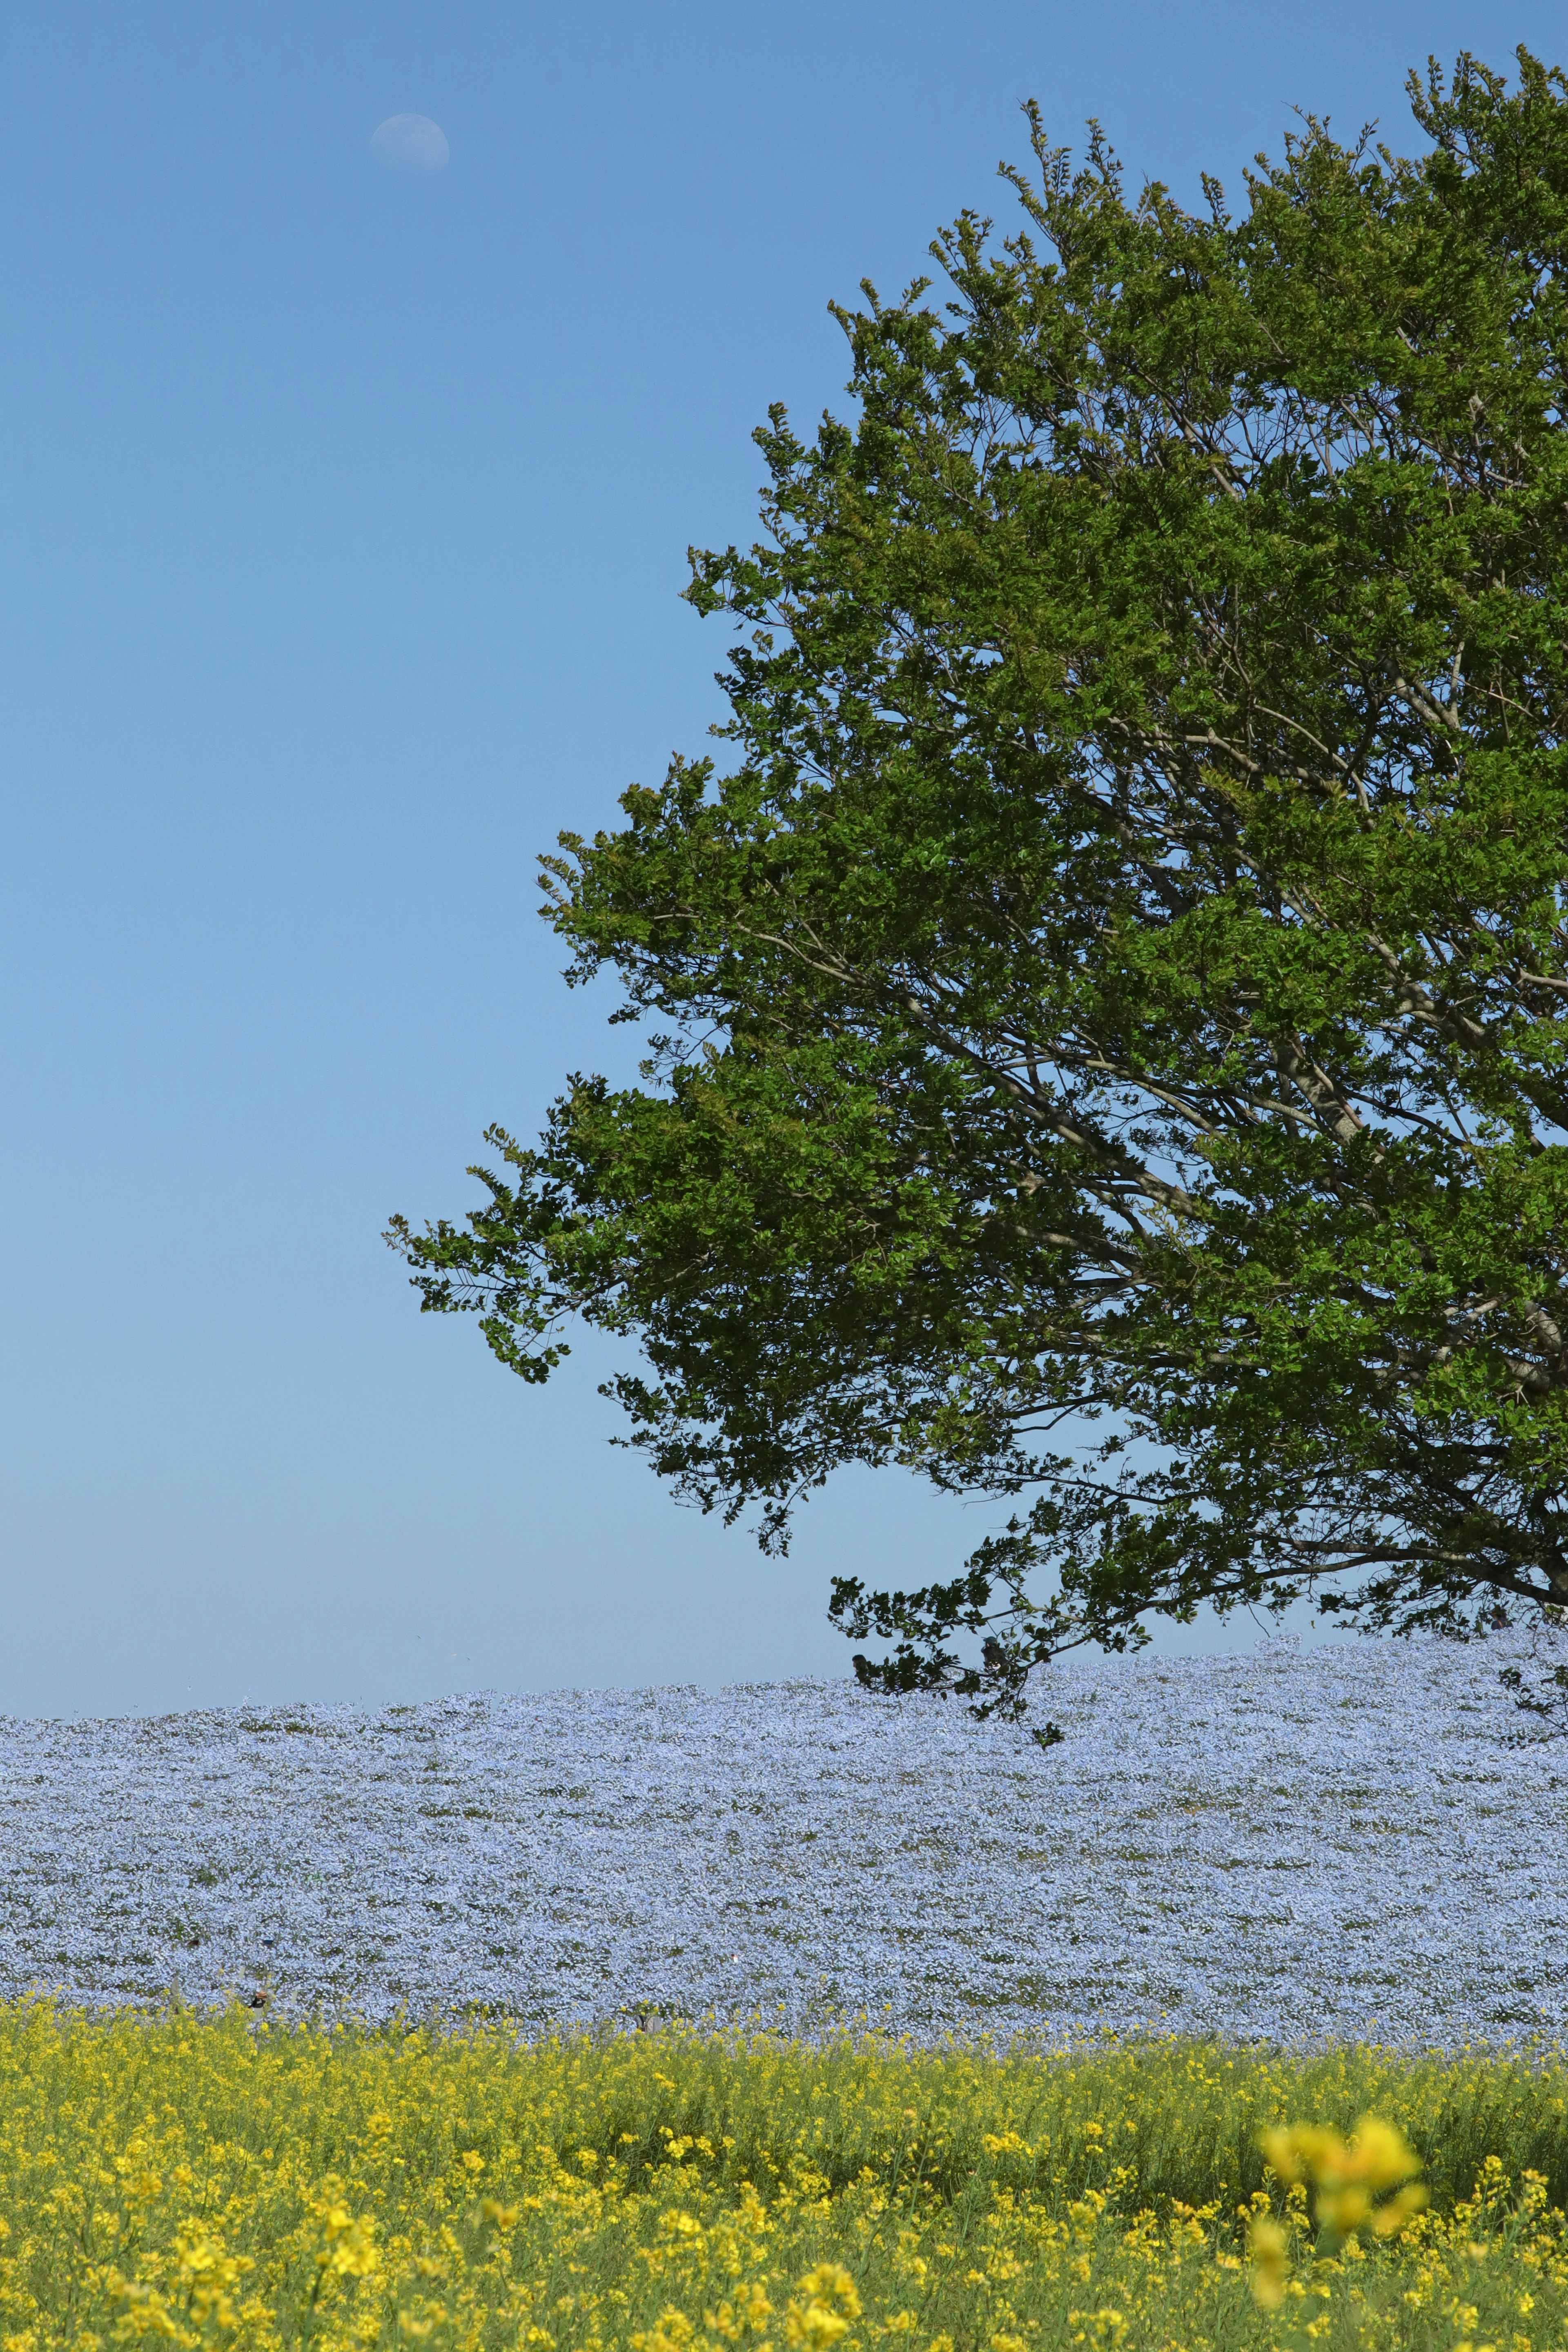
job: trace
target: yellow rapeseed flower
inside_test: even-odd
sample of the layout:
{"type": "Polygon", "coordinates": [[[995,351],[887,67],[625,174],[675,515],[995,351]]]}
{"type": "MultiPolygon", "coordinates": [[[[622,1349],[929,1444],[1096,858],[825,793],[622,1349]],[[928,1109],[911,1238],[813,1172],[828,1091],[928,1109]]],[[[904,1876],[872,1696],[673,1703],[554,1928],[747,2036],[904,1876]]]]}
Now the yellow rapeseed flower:
{"type": "Polygon", "coordinates": [[[1531,2160],[1568,2126],[1568,2061],[1546,2052],[1527,2067],[1479,2054],[1405,2060],[1368,2050],[1221,2055],[1166,2039],[1009,2055],[845,2035],[816,2048],[760,2027],[747,2035],[691,2028],[530,2042],[512,2025],[320,2029],[237,2011],[213,2017],[85,2014],[39,2000],[0,2009],[0,2352],[108,2352],[136,2344],[205,2352],[376,2352],[401,2340],[426,2352],[1056,2352],[1272,2340],[1267,2305],[1300,2305],[1293,2343],[1374,2341],[1390,2352],[1456,2338],[1514,2352],[1568,2343],[1568,2223],[1531,2160]],[[1283,2212],[1244,2168],[1260,2123],[1289,2112],[1362,2123],[1282,2127],[1269,2147],[1283,2212]],[[1412,2143],[1430,2147],[1433,2203],[1424,2213],[1412,2143]]]}
{"type": "Polygon", "coordinates": [[[1285,2230],[1268,2215],[1254,2215],[1248,2225],[1248,2245],[1251,2291],[1258,2304],[1267,2309],[1276,2309],[1283,2303],[1289,2271],[1289,2242],[1285,2230]]]}
{"type": "Polygon", "coordinates": [[[1348,2144],[1333,2130],[1313,2125],[1273,2128],[1261,2135],[1262,2148],[1276,2175],[1291,2187],[1310,2180],[1314,2190],[1317,2226],[1337,2239],[1348,2237],[1369,2224],[1376,2236],[1394,2236],[1427,2201],[1427,2191],[1411,2177],[1422,2169],[1421,2161],[1398,2129],[1371,2114],[1362,2116],[1348,2144]],[[1402,2183],[1396,2195],[1377,2206],[1373,2199],[1402,2183]]]}

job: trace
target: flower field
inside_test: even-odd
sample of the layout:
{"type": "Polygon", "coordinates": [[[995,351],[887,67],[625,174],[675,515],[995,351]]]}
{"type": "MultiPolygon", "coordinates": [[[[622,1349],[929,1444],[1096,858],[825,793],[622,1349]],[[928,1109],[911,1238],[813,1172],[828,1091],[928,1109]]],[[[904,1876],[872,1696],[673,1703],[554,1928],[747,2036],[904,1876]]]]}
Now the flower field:
{"type": "Polygon", "coordinates": [[[840,1685],[457,1699],[412,1709],[242,1710],[142,1722],[0,1726],[0,2352],[111,2345],[525,2347],[558,2352],[1037,2352],[1061,2345],[1171,2352],[1254,2347],[1561,2352],[1568,2334],[1568,2060],[1562,2056],[1564,1755],[1499,1694],[1505,1647],[1298,1650],[1272,1642],[1247,1659],[1142,1660],[1061,1674],[1041,1697],[1068,1736],[1052,1749],[931,1700],[889,1707],[840,1685]]]}
{"type": "Polygon", "coordinates": [[[240,1709],[147,1721],[0,1723],[0,1996],[44,1988],[79,2000],[158,2002],[172,1986],[196,2006],[266,1991],[272,2015],[342,2008],[375,2020],[402,2011],[506,2014],[525,2027],[761,2011],[796,2032],[863,2011],[894,2032],[1069,2035],[1107,2026],[1292,2041],[1329,2033],[1450,2047],[1557,2035],[1568,2013],[1568,1742],[1534,1738],[1497,1686],[1507,1644],[1353,1644],[1306,1652],[1272,1641],[1249,1656],[1111,1661],[1059,1672],[1040,1698],[1068,1734],[1053,1749],[935,1699],[889,1705],[841,1683],[457,1698],[406,1709],[240,1709]]]}
{"type": "Polygon", "coordinates": [[[247,2347],[511,2346],[572,2352],[1037,2352],[1066,2345],[1192,2351],[1224,2347],[1555,2347],[1568,2332],[1568,2136],[1563,2065],[1484,2054],[1422,2059],[1357,2049],[1283,2057],[1168,2041],[1010,2058],[833,2036],[819,2044],[667,2030],[522,2042],[495,2025],[458,2032],[284,2026],[246,2011],[73,2013],[41,2001],[0,2009],[0,2342],[7,2352],[136,2343],[247,2347]],[[1320,2128],[1274,2140],[1266,2172],[1263,2136],[1305,2116],[1320,2128]],[[1381,2118],[1347,2148],[1340,2136],[1368,2107],[1381,2118]]]}

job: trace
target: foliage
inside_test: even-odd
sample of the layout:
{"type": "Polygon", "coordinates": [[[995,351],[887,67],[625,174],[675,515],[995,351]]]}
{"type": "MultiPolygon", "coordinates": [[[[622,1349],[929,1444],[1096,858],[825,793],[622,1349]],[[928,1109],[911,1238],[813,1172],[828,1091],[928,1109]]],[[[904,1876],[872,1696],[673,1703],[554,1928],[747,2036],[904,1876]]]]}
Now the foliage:
{"type": "Polygon", "coordinates": [[[521,2046],[509,2028],[463,2033],[269,2027],[246,2013],[89,2016],[38,2002],[0,2008],[0,2338],[8,2352],[153,2339],[176,2345],[489,2346],[719,2352],[719,2347],[1013,2352],[1070,2343],[1260,2347],[1307,2340],[1336,2345],[1443,2346],[1479,2327],[1517,2348],[1561,2339],[1568,2315],[1568,2221],[1546,2200],[1568,2164],[1563,2061],[1410,2060],[1361,2048],[1303,2057],[1160,2043],[1028,2057],[954,2049],[939,2054],[849,2034],[825,2047],[682,2031],[521,2046]],[[1416,2161],[1400,2133],[1427,2156],[1433,2210],[1408,2197],[1382,2238],[1342,2203],[1352,2178],[1382,2194],[1416,2161]],[[1346,2123],[1370,2095],[1386,2118],[1344,2147],[1328,2127],[1284,2132],[1268,2170],[1259,2131],[1307,2108],[1346,2123]],[[1339,2199],[1331,2253],[1294,2174],[1301,2162],[1339,2199]]]}
{"type": "MultiPolygon", "coordinates": [[[[1500,1670],[1499,1682],[1511,1694],[1515,1709],[1534,1719],[1530,1731],[1537,1736],[1560,1736],[1568,1729],[1568,1663],[1562,1658],[1560,1642],[1546,1641],[1526,1668],[1513,1664],[1500,1670]]],[[[1531,1735],[1521,1732],[1518,1737],[1521,1742],[1531,1735]]]]}
{"type": "Polygon", "coordinates": [[[1409,161],[1309,121],[1232,213],[1215,182],[1196,215],[1153,184],[1132,200],[1098,130],[1079,170],[1031,118],[1037,170],[1007,173],[1026,225],[1001,244],[968,212],[931,247],[949,288],[845,311],[858,415],[801,438],[779,408],[757,436],[770,469],[760,545],[695,556],[690,601],[742,630],[726,673],[731,768],[677,758],[661,787],[626,792],[624,824],[546,860],[551,914],[583,980],[608,968],[654,1038],[640,1087],[574,1078],[534,1150],[490,1130],[503,1163],[465,1225],[394,1226],[429,1309],[478,1311],[491,1348],[527,1380],[547,1376],[571,1315],[640,1342],[649,1368],[612,1383],[658,1469],[705,1507],[759,1511],[764,1542],[783,1542],[792,1504],[843,1463],[908,1463],[949,1489],[1033,1497],[953,1580],[906,1594],[839,1580],[833,1612],[848,1633],[897,1644],[861,1675],[886,1687],[952,1685],[1013,1706],[1031,1664],[1082,1640],[1125,1647],[1147,1617],[1312,1596],[1365,1628],[1458,1632],[1566,1603],[1568,1077],[1564,1058],[1568,633],[1568,82],[1521,51],[1514,88],[1468,58],[1410,88],[1426,152],[1409,161]]]}

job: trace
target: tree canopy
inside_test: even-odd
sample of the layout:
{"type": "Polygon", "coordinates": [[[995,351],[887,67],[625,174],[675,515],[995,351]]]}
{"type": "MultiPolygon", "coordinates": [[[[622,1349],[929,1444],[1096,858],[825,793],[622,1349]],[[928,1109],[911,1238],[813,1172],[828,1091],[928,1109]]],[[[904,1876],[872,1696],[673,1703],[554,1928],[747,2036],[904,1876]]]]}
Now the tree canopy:
{"type": "Polygon", "coordinates": [[[784,1545],[794,1504],[844,1463],[912,1465],[942,1488],[1016,1499],[952,1580],[910,1592],[838,1580],[831,1613],[850,1635],[893,1644],[856,1669],[878,1687],[951,1686],[1016,1710],[1030,1665],[1078,1643],[1136,1643],[1146,1619],[1301,1597],[1366,1630],[1465,1632],[1568,1606],[1568,81],[1521,50],[1513,84],[1467,57],[1409,85],[1423,151],[1411,160],[1307,118],[1278,163],[1260,158],[1235,210],[1213,180],[1195,213],[1154,184],[1132,198],[1098,129],[1078,167],[1030,112],[1034,166],[1006,173],[1024,226],[1003,239],[968,212],[932,245],[942,278],[839,313],[853,355],[853,413],[801,438],[779,407],[756,436],[769,468],[759,544],[692,555],[691,604],[734,623],[722,760],[675,758],[661,785],[625,793],[622,823],[544,859],[547,908],[581,981],[608,969],[650,1041],[639,1087],[574,1076],[533,1147],[493,1128],[482,1203],[460,1222],[392,1228],[429,1310],[475,1312],[496,1355],[529,1381],[546,1377],[576,1316],[637,1345],[613,1388],[656,1469],[702,1507],[755,1516],[764,1545],[784,1545]]]}

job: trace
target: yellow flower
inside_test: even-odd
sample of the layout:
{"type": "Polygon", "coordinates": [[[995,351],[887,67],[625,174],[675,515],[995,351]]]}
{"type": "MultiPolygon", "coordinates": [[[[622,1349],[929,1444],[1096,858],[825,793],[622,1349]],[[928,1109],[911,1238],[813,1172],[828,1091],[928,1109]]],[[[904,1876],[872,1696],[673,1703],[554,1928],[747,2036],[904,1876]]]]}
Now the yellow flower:
{"type": "Polygon", "coordinates": [[[1420,2159],[1395,2128],[1374,2115],[1362,2116],[1348,2145],[1331,2129],[1314,2126],[1278,2126],[1262,2134],[1262,2148],[1276,2175],[1290,2188],[1309,2179],[1316,2190],[1317,2225],[1337,2238],[1346,2238],[1369,2224],[1376,2236],[1395,2235],[1427,2201],[1427,2191],[1410,2178],[1422,2168],[1420,2159]],[[1396,2195],[1379,2205],[1373,2200],[1401,2183],[1396,2195]]]}
{"type": "Polygon", "coordinates": [[[630,2339],[632,2352],[686,2352],[695,2333],[691,2321],[677,2308],[668,2307],[662,2313],[652,2329],[633,2334],[630,2339]]]}
{"type": "Polygon", "coordinates": [[[1250,2284],[1255,2301],[1265,2309],[1277,2309],[1283,2301],[1288,2273],[1288,2241],[1285,2231],[1276,2221],[1267,2215],[1255,2215],[1249,2223],[1248,2250],[1251,2261],[1250,2284]]]}
{"type": "Polygon", "coordinates": [[[331,2208],[323,2220],[329,2244],[316,2255],[320,2270],[340,2276],[366,2277],[376,2268],[379,2257],[374,2243],[374,2220],[369,2215],[354,2219],[341,2204],[331,2208]]]}
{"type": "Polygon", "coordinates": [[[1422,2168],[1420,2160],[1394,2127],[1369,2114],[1359,2121],[1351,2147],[1361,2177],[1373,2193],[1382,2192],[1406,2179],[1422,2168]]]}
{"type": "Polygon", "coordinates": [[[1071,2310],[1068,2315],[1068,2324],[1077,2330],[1072,2339],[1075,2344],[1088,2344],[1095,2347],[1111,2347],[1120,2344],[1126,2331],[1128,2322],[1121,2309],[1107,2307],[1092,2314],[1071,2310]]]}
{"type": "Polygon", "coordinates": [[[1390,2236],[1398,2233],[1415,2215],[1424,2210],[1429,2202],[1429,2192],[1422,2183],[1411,2183],[1400,2189],[1395,2195],[1373,2211],[1371,2226],[1375,2236],[1390,2236]]]}
{"type": "Polygon", "coordinates": [[[705,2324],[728,2341],[736,2341],[747,2330],[760,2333],[773,2308],[762,2285],[754,2284],[738,2290],[732,2298],[722,2301],[716,2313],[704,2313],[705,2324]]]}
{"type": "Polygon", "coordinates": [[[850,2273],[840,2265],[823,2262],[800,2279],[795,2294],[805,2301],[792,2300],[784,2315],[785,2341],[805,2352],[822,2352],[847,2333],[851,2322],[861,2315],[860,2300],[850,2273]]]}

